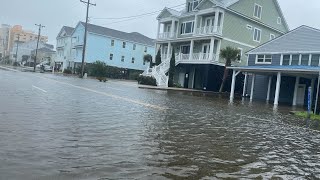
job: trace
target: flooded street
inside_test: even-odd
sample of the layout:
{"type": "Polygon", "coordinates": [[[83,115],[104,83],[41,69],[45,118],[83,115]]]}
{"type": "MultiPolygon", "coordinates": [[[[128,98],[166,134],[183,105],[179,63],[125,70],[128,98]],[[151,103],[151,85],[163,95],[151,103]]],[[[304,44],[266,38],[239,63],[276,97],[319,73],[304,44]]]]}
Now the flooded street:
{"type": "Polygon", "coordinates": [[[275,113],[273,106],[255,102],[251,103],[237,101],[231,105],[227,99],[216,97],[194,96],[183,93],[139,89],[135,83],[120,81],[111,81],[104,83],[89,79],[85,80],[69,77],[8,71],[0,70],[0,179],[251,179],[320,179],[320,133],[296,127],[293,117],[288,114],[289,108],[281,108],[275,113]]]}

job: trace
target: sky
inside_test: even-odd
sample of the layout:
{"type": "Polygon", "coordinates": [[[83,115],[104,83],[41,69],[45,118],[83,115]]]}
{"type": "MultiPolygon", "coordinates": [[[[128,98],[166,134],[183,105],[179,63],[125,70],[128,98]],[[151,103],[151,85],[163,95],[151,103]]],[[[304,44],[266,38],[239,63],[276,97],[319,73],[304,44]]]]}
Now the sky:
{"type": "MultiPolygon", "coordinates": [[[[80,21],[85,21],[86,6],[78,0],[0,0],[0,24],[8,24],[13,25],[17,24],[22,25],[24,29],[37,32],[37,27],[33,24],[42,24],[46,26],[43,30],[43,35],[47,35],[49,38],[49,43],[56,45],[56,37],[62,26],[70,26],[74,27],[80,21]]],[[[179,10],[183,8],[183,6],[177,6],[185,3],[185,0],[91,0],[92,3],[96,3],[96,6],[90,6],[90,23],[91,23],[127,32],[138,32],[152,38],[156,38],[157,28],[157,22],[156,18],[159,13],[156,11],[160,11],[165,7],[174,7],[179,10]],[[134,16],[150,12],[156,12],[148,15],[133,19],[120,19],[123,17],[134,16]],[[115,18],[113,19],[105,19],[107,18],[115,18]]],[[[320,0],[309,0],[305,1],[297,0],[278,0],[279,2],[290,29],[293,29],[301,25],[307,25],[320,29],[320,21],[316,18],[320,16],[320,0]]]]}

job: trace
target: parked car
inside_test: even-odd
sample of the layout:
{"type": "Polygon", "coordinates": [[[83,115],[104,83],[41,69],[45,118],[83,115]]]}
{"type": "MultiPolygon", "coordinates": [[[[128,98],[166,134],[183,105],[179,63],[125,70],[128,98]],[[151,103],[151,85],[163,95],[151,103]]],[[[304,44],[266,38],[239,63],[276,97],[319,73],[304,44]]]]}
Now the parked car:
{"type": "Polygon", "coordinates": [[[46,71],[52,71],[52,67],[48,65],[44,64],[38,64],[36,67],[36,68],[41,70],[41,66],[43,66],[43,70],[46,71]]]}

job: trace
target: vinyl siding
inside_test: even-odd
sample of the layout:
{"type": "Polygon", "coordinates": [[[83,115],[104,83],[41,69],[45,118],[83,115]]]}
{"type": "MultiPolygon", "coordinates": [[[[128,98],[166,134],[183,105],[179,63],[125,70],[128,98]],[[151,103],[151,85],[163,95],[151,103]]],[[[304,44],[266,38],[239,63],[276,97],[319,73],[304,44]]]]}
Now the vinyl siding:
{"type": "Polygon", "coordinates": [[[281,61],[281,56],[280,54],[276,54],[272,55],[272,63],[270,64],[257,64],[255,63],[256,59],[256,55],[252,54],[250,54],[248,60],[248,66],[279,66],[281,61]]]}
{"type": "MultiPolygon", "coordinates": [[[[221,49],[223,49],[229,46],[235,48],[242,48],[243,50],[243,54],[241,58],[241,62],[240,63],[236,62],[233,62],[233,65],[239,66],[243,66],[247,65],[247,55],[245,53],[251,49],[253,48],[246,46],[232,42],[226,40],[222,40],[221,45],[221,49]]],[[[219,62],[223,63],[226,61],[220,57],[219,62]]]]}
{"type": "Polygon", "coordinates": [[[278,10],[275,0],[240,0],[240,1],[236,3],[229,7],[229,8],[247,16],[253,18],[266,24],[276,28],[281,31],[286,32],[287,32],[285,25],[284,26],[285,21],[278,10]],[[262,8],[261,19],[256,18],[253,16],[255,3],[259,4],[262,8]],[[277,23],[277,18],[279,17],[283,18],[282,19],[282,23],[280,24],[277,23]]]}

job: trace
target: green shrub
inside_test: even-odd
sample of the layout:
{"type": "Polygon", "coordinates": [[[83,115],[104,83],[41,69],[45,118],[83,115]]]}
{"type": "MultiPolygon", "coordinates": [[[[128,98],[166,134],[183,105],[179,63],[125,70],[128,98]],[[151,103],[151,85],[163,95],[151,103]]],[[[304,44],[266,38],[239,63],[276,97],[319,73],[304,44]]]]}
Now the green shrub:
{"type": "Polygon", "coordinates": [[[178,84],[180,83],[175,83],[174,82],[173,87],[178,88],[183,88],[182,85],[178,84]]]}
{"type": "Polygon", "coordinates": [[[157,86],[156,79],[152,77],[144,76],[140,75],[138,78],[138,83],[144,85],[157,86]]]}
{"type": "Polygon", "coordinates": [[[139,76],[144,72],[142,71],[130,71],[129,76],[129,80],[138,80],[139,76]]]}
{"type": "Polygon", "coordinates": [[[72,74],[72,70],[70,69],[64,69],[63,73],[66,74],[72,74]]]}

